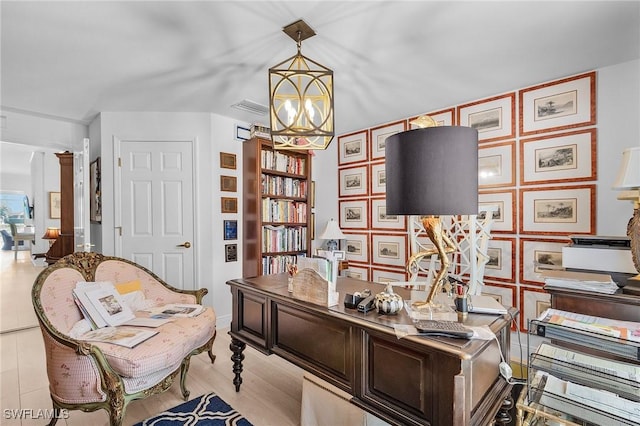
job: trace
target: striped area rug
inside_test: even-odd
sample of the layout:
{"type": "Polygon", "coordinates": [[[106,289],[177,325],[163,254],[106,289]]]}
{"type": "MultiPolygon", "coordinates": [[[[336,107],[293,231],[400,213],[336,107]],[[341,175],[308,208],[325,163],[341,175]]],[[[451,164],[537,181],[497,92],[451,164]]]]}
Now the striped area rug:
{"type": "Polygon", "coordinates": [[[201,396],[172,408],[153,417],[136,424],[135,426],[222,426],[232,425],[243,426],[253,426],[250,422],[223,400],[212,392],[201,396]]]}

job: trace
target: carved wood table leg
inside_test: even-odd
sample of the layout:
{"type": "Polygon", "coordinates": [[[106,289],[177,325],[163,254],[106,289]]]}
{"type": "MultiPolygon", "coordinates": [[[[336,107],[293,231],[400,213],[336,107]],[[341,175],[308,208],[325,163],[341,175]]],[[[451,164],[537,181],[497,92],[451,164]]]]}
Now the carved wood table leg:
{"type": "Polygon", "coordinates": [[[244,356],[243,352],[246,346],[246,344],[236,339],[232,338],[231,341],[230,348],[232,352],[231,360],[233,361],[233,369],[234,375],[233,383],[235,387],[237,393],[240,389],[240,386],[242,382],[241,373],[243,369],[242,364],[243,359],[244,361],[244,356]]]}
{"type": "Polygon", "coordinates": [[[511,423],[512,419],[511,411],[515,404],[513,397],[510,394],[503,402],[495,417],[495,424],[499,426],[505,426],[511,423]]]}

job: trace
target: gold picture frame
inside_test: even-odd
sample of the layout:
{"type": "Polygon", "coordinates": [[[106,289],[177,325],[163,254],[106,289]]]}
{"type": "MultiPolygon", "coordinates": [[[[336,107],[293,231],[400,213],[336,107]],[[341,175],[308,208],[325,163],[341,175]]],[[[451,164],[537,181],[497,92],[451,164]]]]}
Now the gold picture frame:
{"type": "Polygon", "coordinates": [[[229,176],[221,175],[220,178],[220,185],[221,191],[228,192],[236,192],[237,190],[237,178],[234,176],[229,176]]]}
{"type": "Polygon", "coordinates": [[[221,212],[224,213],[237,213],[238,211],[238,205],[237,198],[235,197],[221,197],[221,212]]]}
{"type": "Polygon", "coordinates": [[[220,152],[220,166],[221,168],[232,169],[236,169],[237,167],[236,159],[236,155],[232,153],[220,152]]]}

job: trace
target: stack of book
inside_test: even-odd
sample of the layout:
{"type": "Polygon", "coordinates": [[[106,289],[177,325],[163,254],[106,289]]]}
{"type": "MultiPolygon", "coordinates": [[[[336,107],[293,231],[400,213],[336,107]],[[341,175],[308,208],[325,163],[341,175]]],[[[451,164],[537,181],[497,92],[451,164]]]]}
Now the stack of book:
{"type": "Polygon", "coordinates": [[[252,138],[257,137],[267,139],[271,139],[270,128],[264,125],[255,123],[251,125],[250,130],[250,137],[252,138]]]}

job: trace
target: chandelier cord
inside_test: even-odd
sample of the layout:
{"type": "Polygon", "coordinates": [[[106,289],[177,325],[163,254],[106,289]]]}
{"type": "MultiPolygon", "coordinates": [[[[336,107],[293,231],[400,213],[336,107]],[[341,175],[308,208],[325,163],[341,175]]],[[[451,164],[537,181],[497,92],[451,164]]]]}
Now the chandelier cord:
{"type": "Polygon", "coordinates": [[[297,44],[298,55],[302,54],[301,53],[301,44],[302,42],[301,37],[302,33],[299,29],[297,32],[298,37],[297,44]]]}

